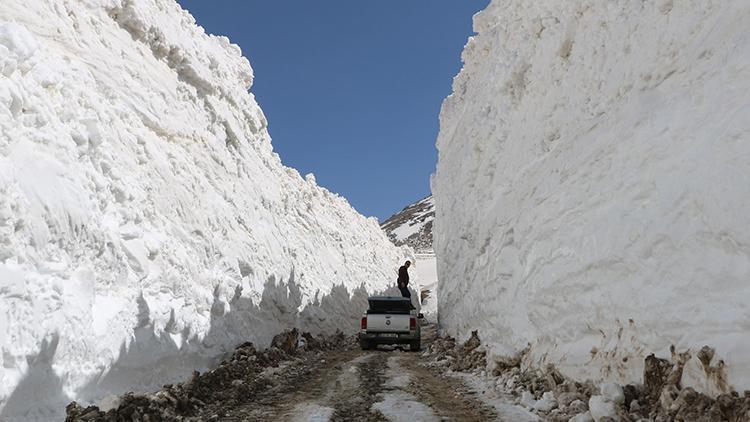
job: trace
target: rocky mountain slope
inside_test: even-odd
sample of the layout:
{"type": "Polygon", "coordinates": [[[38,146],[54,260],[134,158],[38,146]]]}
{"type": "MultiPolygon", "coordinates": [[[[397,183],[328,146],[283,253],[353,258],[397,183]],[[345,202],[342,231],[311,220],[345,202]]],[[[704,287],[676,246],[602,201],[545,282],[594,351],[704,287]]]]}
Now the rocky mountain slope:
{"type": "Polygon", "coordinates": [[[416,275],[420,285],[420,294],[422,310],[428,320],[437,322],[438,314],[437,296],[439,288],[436,259],[433,247],[433,225],[435,216],[433,196],[430,196],[408,206],[385,221],[381,226],[393,243],[397,245],[405,245],[411,247],[416,253],[415,258],[412,262],[411,273],[416,275]]]}
{"type": "Polygon", "coordinates": [[[85,403],[130,390],[146,390],[180,379],[244,340],[267,346],[273,334],[292,326],[315,333],[355,329],[368,292],[384,290],[409,252],[392,246],[375,221],[357,214],[344,199],[318,186],[313,176],[302,177],[294,170],[283,166],[272,148],[265,117],[250,92],[254,73],[238,47],[223,37],[208,36],[174,0],[89,0],[83,1],[5,0],[0,8],[0,420],[56,420],[71,398],[85,403]]]}
{"type": "Polygon", "coordinates": [[[743,1],[547,1],[495,0],[473,20],[476,32],[463,53],[464,66],[442,108],[437,172],[433,180],[436,214],[434,233],[440,280],[440,320],[447,332],[465,337],[477,328],[494,357],[512,355],[528,348],[528,360],[543,369],[550,363],[572,378],[640,383],[647,354],[684,363],[682,384],[710,394],[750,388],[750,339],[748,335],[750,256],[750,185],[741,181],[750,179],[750,39],[750,3],[743,1]],[[706,345],[716,352],[700,353],[706,345]]]}
{"type": "Polygon", "coordinates": [[[430,252],[433,250],[432,243],[432,234],[434,218],[435,214],[434,209],[434,203],[432,195],[419,201],[404,208],[404,209],[390,217],[381,224],[382,229],[387,233],[390,240],[395,244],[400,246],[405,245],[409,246],[418,252],[430,252]]]}

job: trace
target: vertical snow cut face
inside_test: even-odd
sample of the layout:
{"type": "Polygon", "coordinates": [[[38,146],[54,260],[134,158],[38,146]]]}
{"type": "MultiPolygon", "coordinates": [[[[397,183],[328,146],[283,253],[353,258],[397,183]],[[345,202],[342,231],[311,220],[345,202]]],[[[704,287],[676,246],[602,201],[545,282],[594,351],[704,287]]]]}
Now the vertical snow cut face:
{"type": "Polygon", "coordinates": [[[393,247],[374,220],[360,216],[344,199],[318,186],[312,176],[303,179],[295,170],[283,166],[271,146],[266,120],[251,93],[252,69],[238,48],[223,37],[208,36],[174,0],[96,0],[76,1],[4,0],[0,12],[0,420],[57,418],[71,399],[85,402],[120,393],[163,385],[209,363],[212,358],[245,340],[265,345],[273,334],[292,325],[316,333],[338,329],[355,330],[368,293],[383,290],[395,279],[396,268],[411,252],[393,247]]]}
{"type": "Polygon", "coordinates": [[[530,361],[538,365],[554,364],[566,374],[583,379],[641,382],[644,356],[652,352],[669,359],[672,344],[677,352],[689,351],[692,357],[685,369],[683,384],[711,394],[750,387],[750,282],[750,184],[750,42],[750,4],[745,1],[546,1],[496,0],[474,18],[476,36],[470,39],[463,54],[464,66],[442,108],[438,167],[432,183],[436,206],[435,243],[440,279],[440,319],[451,334],[465,336],[474,328],[492,345],[494,355],[515,354],[530,345],[530,361]],[[705,344],[717,351],[710,362],[700,362],[696,355],[705,344]]]}

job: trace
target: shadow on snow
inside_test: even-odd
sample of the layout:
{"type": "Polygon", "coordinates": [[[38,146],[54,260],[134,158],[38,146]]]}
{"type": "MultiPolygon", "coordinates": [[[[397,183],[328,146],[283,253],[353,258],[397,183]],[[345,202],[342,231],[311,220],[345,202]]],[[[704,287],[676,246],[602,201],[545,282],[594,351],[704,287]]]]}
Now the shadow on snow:
{"type": "MultiPolygon", "coordinates": [[[[30,366],[25,376],[8,399],[0,415],[0,420],[14,421],[29,418],[53,419],[63,416],[65,405],[74,399],[82,404],[95,402],[109,395],[120,395],[130,391],[153,391],[166,384],[183,381],[195,370],[204,370],[214,366],[233,351],[236,345],[252,340],[259,348],[267,347],[275,334],[293,327],[315,334],[332,334],[338,329],[353,335],[359,328],[359,320],[367,305],[368,293],[363,284],[351,292],[343,285],[334,285],[330,293],[316,296],[312,302],[302,307],[303,296],[293,270],[286,284],[272,276],[266,281],[259,303],[255,304],[251,298],[241,296],[242,290],[239,286],[227,306],[219,297],[219,288],[215,288],[210,317],[210,328],[202,339],[188,329],[178,330],[173,309],[170,320],[162,331],[157,333],[147,301],[142,294],[137,298],[138,316],[131,341],[123,341],[117,360],[106,370],[94,377],[71,398],[63,392],[63,382],[51,367],[60,338],[58,334],[42,342],[39,354],[28,358],[30,366]]],[[[393,286],[384,291],[370,293],[380,295],[399,295],[398,290],[393,286]]]]}

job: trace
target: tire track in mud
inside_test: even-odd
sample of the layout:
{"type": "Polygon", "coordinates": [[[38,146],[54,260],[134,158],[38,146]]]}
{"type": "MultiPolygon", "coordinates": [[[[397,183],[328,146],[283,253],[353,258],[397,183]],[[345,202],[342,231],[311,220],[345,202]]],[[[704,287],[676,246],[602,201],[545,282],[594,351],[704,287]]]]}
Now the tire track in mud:
{"type": "Polygon", "coordinates": [[[431,407],[438,416],[440,421],[465,421],[469,422],[492,421],[498,421],[502,420],[493,409],[478,400],[473,392],[461,382],[453,378],[440,376],[429,369],[419,364],[418,358],[405,358],[408,364],[401,363],[402,367],[408,365],[408,371],[412,378],[410,383],[404,390],[418,398],[423,403],[431,407]]]}
{"type": "Polygon", "coordinates": [[[385,380],[386,355],[382,353],[364,353],[355,350],[326,354],[314,362],[300,363],[298,368],[291,368],[280,374],[274,386],[261,393],[253,400],[219,421],[250,421],[254,420],[273,421],[350,421],[379,422],[388,421],[380,414],[371,412],[371,407],[378,398],[385,380]]]}
{"type": "MultiPolygon", "coordinates": [[[[303,361],[298,361],[276,371],[274,375],[268,377],[267,388],[247,400],[242,406],[232,409],[227,409],[218,421],[223,422],[291,420],[288,405],[304,402],[309,398],[324,394],[327,387],[326,383],[318,383],[320,375],[332,372],[340,362],[344,362],[356,357],[356,350],[345,350],[318,355],[303,361]]],[[[311,409],[304,410],[324,414],[326,409],[311,409]]]]}
{"type": "Polygon", "coordinates": [[[386,356],[379,353],[364,354],[358,353],[353,356],[345,356],[352,359],[337,359],[319,369],[305,382],[298,386],[299,390],[285,397],[278,397],[279,401],[288,403],[286,407],[281,408],[271,420],[280,421],[351,421],[380,422],[386,420],[383,416],[370,410],[373,404],[377,399],[385,381],[384,373],[386,356]]]}
{"type": "Polygon", "coordinates": [[[357,363],[357,367],[359,382],[358,389],[339,389],[338,394],[334,400],[335,411],[330,420],[334,422],[341,422],[354,420],[372,422],[386,421],[382,414],[371,411],[373,404],[377,401],[386,379],[385,375],[386,357],[383,353],[369,353],[364,359],[357,363]]]}
{"type": "MultiPolygon", "coordinates": [[[[389,354],[387,363],[384,404],[375,405],[386,413],[390,420],[397,421],[502,421],[494,408],[478,399],[473,391],[461,381],[422,364],[422,353],[403,353],[395,351],[389,354]],[[409,415],[419,415],[416,419],[409,415]]],[[[427,348],[437,337],[436,325],[429,324],[422,327],[422,342],[427,348]]]]}

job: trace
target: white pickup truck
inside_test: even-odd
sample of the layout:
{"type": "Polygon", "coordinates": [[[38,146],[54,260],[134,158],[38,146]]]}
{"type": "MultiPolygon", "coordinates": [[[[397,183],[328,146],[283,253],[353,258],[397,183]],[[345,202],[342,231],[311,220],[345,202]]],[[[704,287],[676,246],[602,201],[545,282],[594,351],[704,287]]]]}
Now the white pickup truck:
{"type": "Polygon", "coordinates": [[[411,301],[406,297],[374,296],[368,299],[369,308],[361,319],[361,329],[358,337],[360,345],[363,350],[369,350],[380,344],[409,344],[410,350],[417,351],[421,349],[421,332],[419,319],[424,317],[411,307],[411,301]]]}

